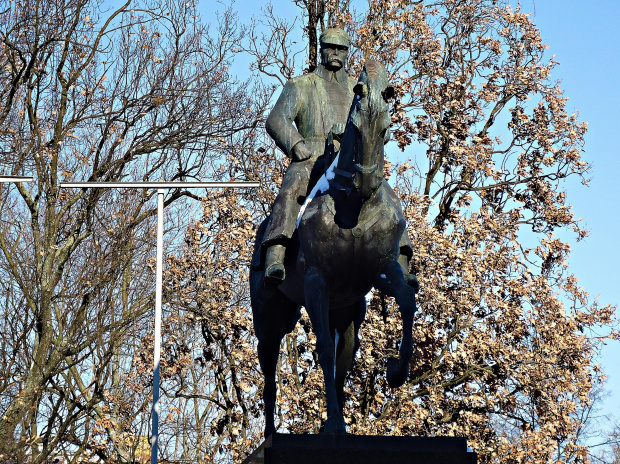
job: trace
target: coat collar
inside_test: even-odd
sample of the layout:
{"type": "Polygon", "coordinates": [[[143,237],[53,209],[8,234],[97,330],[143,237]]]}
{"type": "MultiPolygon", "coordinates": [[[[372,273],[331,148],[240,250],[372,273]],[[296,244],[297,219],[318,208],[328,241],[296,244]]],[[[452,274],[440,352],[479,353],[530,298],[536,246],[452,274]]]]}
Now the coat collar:
{"type": "Polygon", "coordinates": [[[344,67],[339,70],[335,72],[330,71],[322,65],[318,65],[314,72],[326,81],[330,82],[334,80],[339,83],[346,82],[348,76],[345,72],[344,67]]]}

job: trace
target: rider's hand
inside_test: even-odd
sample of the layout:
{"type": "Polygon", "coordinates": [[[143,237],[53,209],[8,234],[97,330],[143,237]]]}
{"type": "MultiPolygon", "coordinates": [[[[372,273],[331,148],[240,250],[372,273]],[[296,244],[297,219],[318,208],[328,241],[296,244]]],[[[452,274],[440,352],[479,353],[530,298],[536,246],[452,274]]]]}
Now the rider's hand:
{"type": "Polygon", "coordinates": [[[308,149],[302,140],[293,147],[292,152],[293,161],[304,161],[312,156],[312,152],[308,149]]]}

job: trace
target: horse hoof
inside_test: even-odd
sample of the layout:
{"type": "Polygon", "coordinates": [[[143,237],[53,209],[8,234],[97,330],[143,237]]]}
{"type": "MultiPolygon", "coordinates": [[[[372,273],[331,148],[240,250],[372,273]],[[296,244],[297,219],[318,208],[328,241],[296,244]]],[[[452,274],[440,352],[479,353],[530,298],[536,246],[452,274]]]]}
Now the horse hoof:
{"type": "Polygon", "coordinates": [[[408,377],[408,365],[401,367],[401,364],[399,360],[395,358],[390,358],[387,362],[387,371],[386,376],[388,383],[391,388],[397,388],[403,385],[408,377]]]}
{"type": "Polygon", "coordinates": [[[275,264],[268,267],[265,272],[265,280],[269,282],[278,284],[284,281],[285,277],[285,268],[283,264],[275,264]]]}
{"type": "Polygon", "coordinates": [[[272,425],[267,424],[265,427],[263,436],[264,436],[265,439],[272,435],[275,435],[276,432],[275,427],[276,426],[272,425]]]}
{"type": "Polygon", "coordinates": [[[344,420],[342,416],[338,417],[331,417],[327,419],[324,429],[323,433],[330,434],[347,434],[346,427],[344,420]]]}

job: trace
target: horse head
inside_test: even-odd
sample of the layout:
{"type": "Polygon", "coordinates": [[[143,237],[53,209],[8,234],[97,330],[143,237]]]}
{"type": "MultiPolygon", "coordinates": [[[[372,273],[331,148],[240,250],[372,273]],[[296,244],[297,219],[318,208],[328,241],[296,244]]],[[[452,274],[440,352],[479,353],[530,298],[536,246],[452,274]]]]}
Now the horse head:
{"type": "Polygon", "coordinates": [[[389,112],[388,101],[394,94],[394,89],[389,83],[385,69],[378,61],[367,61],[354,89],[355,97],[351,108],[339,158],[339,167],[343,174],[349,173],[351,186],[361,197],[368,198],[380,186],[383,179],[383,172],[384,158],[383,147],[389,138],[389,128],[391,120],[389,112]]]}

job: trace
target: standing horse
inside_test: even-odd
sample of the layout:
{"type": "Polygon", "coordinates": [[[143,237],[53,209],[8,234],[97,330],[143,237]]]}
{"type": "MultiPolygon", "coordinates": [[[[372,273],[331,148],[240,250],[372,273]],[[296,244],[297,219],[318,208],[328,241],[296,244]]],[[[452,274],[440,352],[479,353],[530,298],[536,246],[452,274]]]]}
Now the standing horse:
{"type": "MultiPolygon", "coordinates": [[[[300,307],[304,306],[308,312],[317,341],[318,358],[324,375],[327,410],[326,433],[347,433],[342,413],[344,403],[343,392],[346,374],[350,369],[359,345],[358,331],[365,317],[366,305],[365,297],[374,286],[386,295],[395,297],[403,321],[403,334],[398,359],[388,359],[387,381],[392,388],[400,387],[406,380],[413,350],[412,327],[415,310],[415,290],[406,283],[399,261],[399,240],[405,229],[405,222],[398,198],[383,177],[384,154],[383,147],[388,133],[390,121],[387,102],[395,90],[388,83],[385,69],[378,62],[368,61],[354,89],[355,95],[342,141],[336,167],[331,169],[329,187],[315,195],[302,210],[294,243],[287,248],[285,281],[278,285],[265,282],[263,271],[251,271],[250,280],[252,310],[258,342],[258,357],[265,379],[263,394],[266,420],[265,437],[275,432],[274,413],[276,398],[276,369],[281,341],[294,327],[300,317],[300,307]]],[[[259,253],[266,222],[258,230],[254,254],[259,253]]]]}

